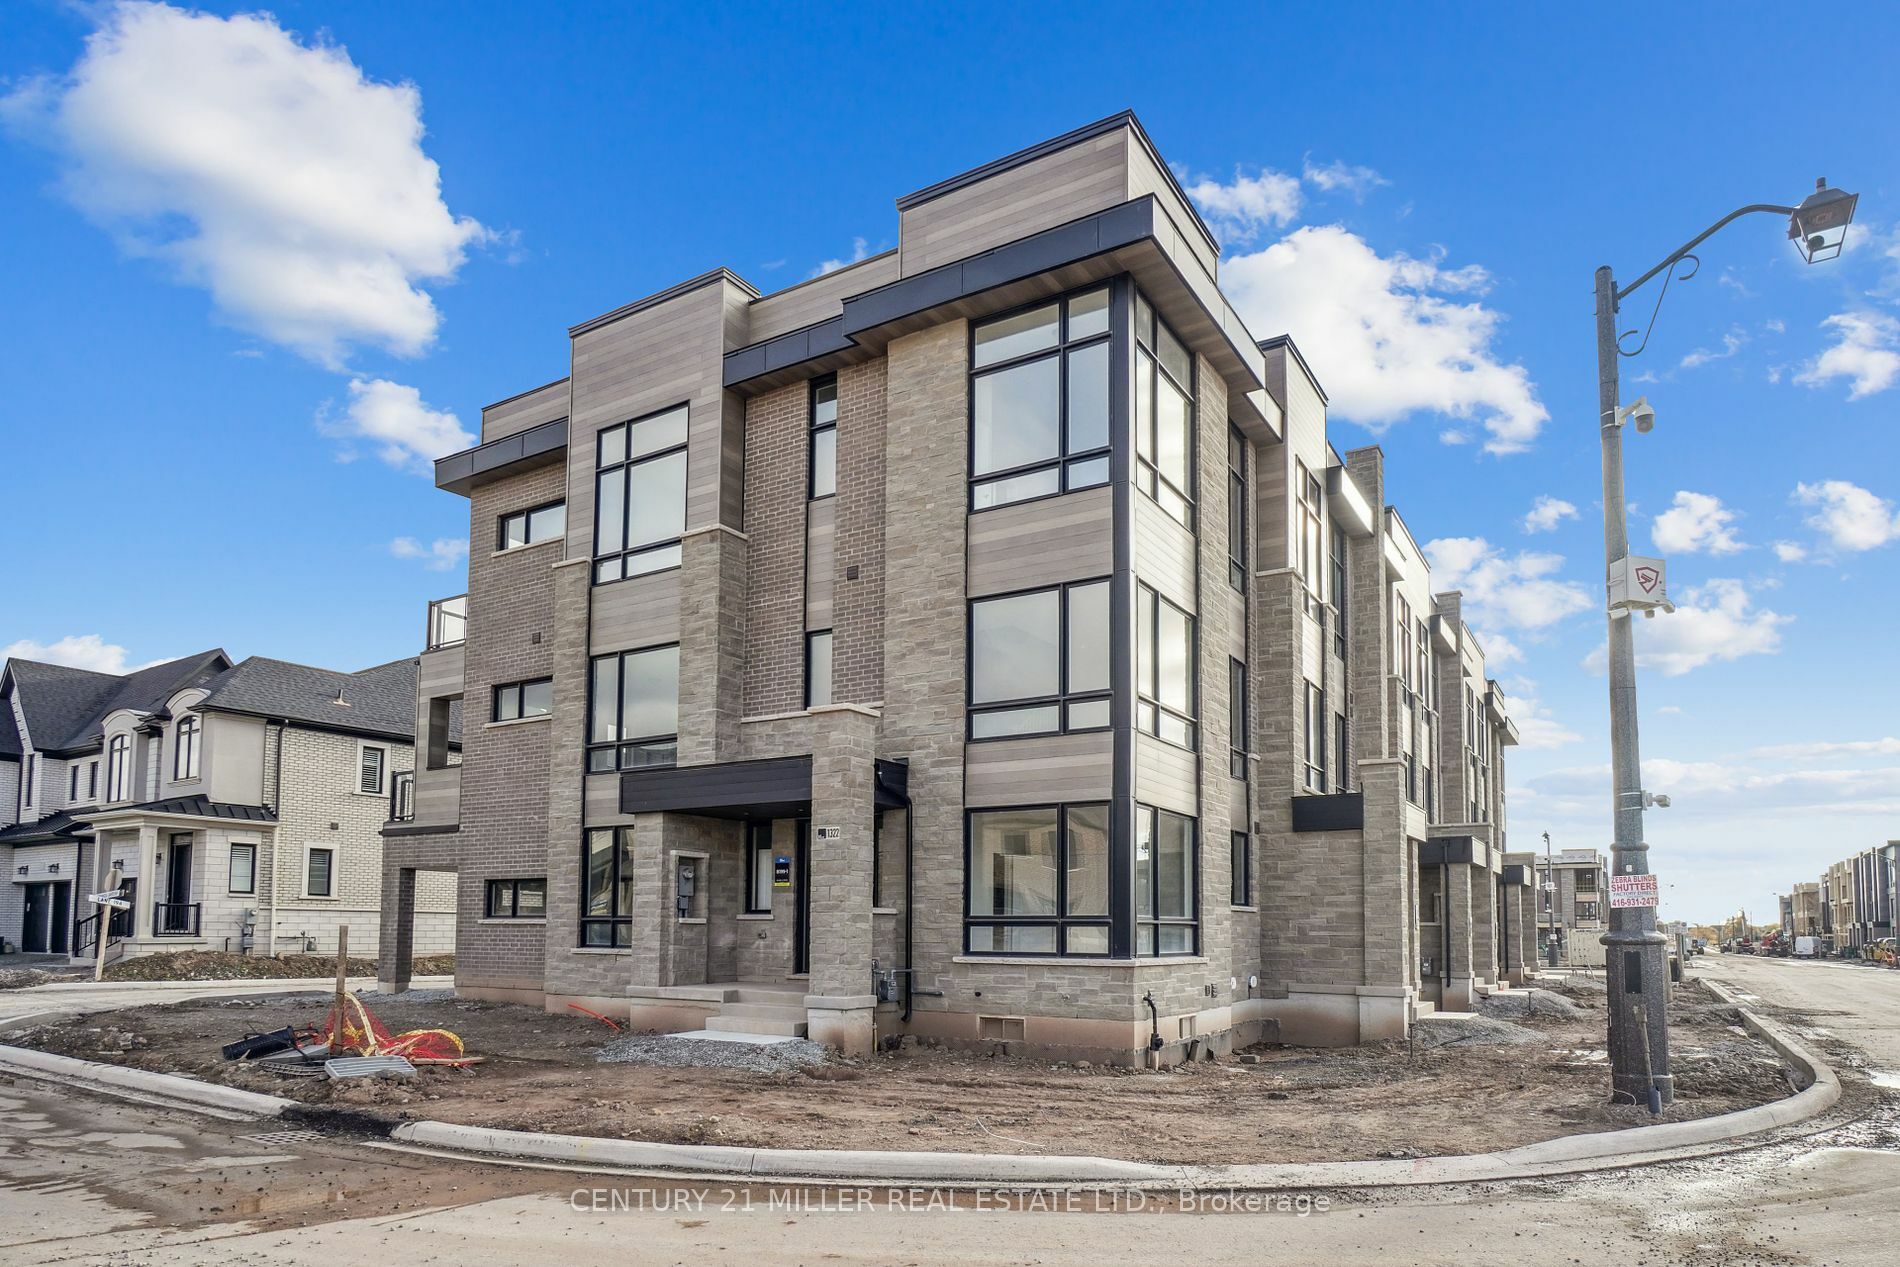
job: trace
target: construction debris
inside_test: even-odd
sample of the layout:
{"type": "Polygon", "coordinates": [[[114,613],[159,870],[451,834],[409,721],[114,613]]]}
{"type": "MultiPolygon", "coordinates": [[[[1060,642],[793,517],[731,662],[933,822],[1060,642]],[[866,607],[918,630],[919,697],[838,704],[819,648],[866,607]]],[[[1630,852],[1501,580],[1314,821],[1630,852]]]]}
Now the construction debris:
{"type": "Polygon", "coordinates": [[[363,1057],[343,1057],[325,1060],[322,1071],[332,1080],[379,1077],[416,1078],[416,1067],[408,1060],[400,1056],[367,1056],[363,1057]]]}

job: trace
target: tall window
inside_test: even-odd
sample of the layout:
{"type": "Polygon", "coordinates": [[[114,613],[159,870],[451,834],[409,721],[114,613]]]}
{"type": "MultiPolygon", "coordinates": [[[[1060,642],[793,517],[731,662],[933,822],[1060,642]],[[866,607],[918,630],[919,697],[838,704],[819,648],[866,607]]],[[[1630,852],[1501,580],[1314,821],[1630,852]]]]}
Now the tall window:
{"type": "Polygon", "coordinates": [[[330,897],[334,895],[334,849],[323,846],[308,846],[306,853],[305,897],[330,897]]]}
{"type": "Polygon", "coordinates": [[[387,753],[386,748],[374,745],[364,744],[359,747],[358,783],[357,791],[367,794],[382,795],[384,791],[384,781],[387,753]]]}
{"type": "Polygon", "coordinates": [[[1248,699],[1246,666],[1240,661],[1230,658],[1229,697],[1230,778],[1245,780],[1249,777],[1248,758],[1250,735],[1248,724],[1248,699]]]}
{"type": "Polygon", "coordinates": [[[1411,693],[1413,685],[1412,634],[1412,613],[1409,603],[1403,595],[1395,594],[1396,623],[1394,647],[1394,673],[1401,678],[1407,694],[1411,693]]]}
{"type": "Polygon", "coordinates": [[[969,737],[977,740],[1106,728],[1110,724],[1109,619],[1109,583],[1105,580],[1074,583],[1025,593],[975,600],[970,605],[969,737]]]}
{"type": "Polygon", "coordinates": [[[588,770],[599,771],[673,765],[677,749],[679,647],[674,645],[595,657],[591,665],[588,770]]]}
{"type": "Polygon", "coordinates": [[[1228,436],[1228,548],[1230,585],[1244,594],[1246,590],[1249,554],[1247,536],[1246,442],[1241,433],[1230,425],[1228,436]]]}
{"type": "MultiPolygon", "coordinates": [[[[549,715],[552,710],[552,678],[541,678],[534,680],[496,685],[493,689],[492,721],[510,721],[549,715]]],[[[442,729],[446,738],[446,720],[442,729]]],[[[438,701],[445,705],[449,701],[438,701]]]]}
{"type": "Polygon", "coordinates": [[[130,743],[128,735],[119,734],[111,740],[108,749],[107,775],[108,799],[115,802],[131,799],[131,776],[130,743]]]}
{"type": "Polygon", "coordinates": [[[88,762],[88,787],[87,798],[89,802],[96,800],[98,791],[99,771],[100,763],[96,760],[88,762]]]}
{"type": "Polygon", "coordinates": [[[1303,462],[1296,462],[1296,485],[1299,513],[1298,566],[1306,590],[1305,599],[1307,610],[1314,612],[1320,602],[1323,586],[1324,535],[1322,511],[1323,500],[1320,482],[1303,462]]]}
{"type": "Polygon", "coordinates": [[[29,753],[26,758],[24,769],[24,779],[22,787],[22,804],[28,808],[33,804],[35,779],[37,767],[37,754],[29,753]]]}
{"type": "Polygon", "coordinates": [[[1192,818],[1144,805],[1137,805],[1135,850],[1137,925],[1136,952],[1140,955],[1194,954],[1196,947],[1196,822],[1192,818]]]}
{"type": "Polygon", "coordinates": [[[747,827],[747,846],[745,872],[746,914],[770,914],[773,908],[774,866],[773,824],[769,822],[750,822],[747,827]]]}
{"type": "Polygon", "coordinates": [[[833,703],[832,675],[833,667],[833,632],[829,630],[807,632],[805,662],[805,705],[808,709],[833,703]]]}
{"type": "Polygon", "coordinates": [[[687,460],[688,408],[682,405],[656,415],[601,430],[597,438],[596,506],[594,580],[605,582],[679,566],[681,555],[679,539],[684,530],[687,460]]]}
{"type": "Polygon", "coordinates": [[[1249,906],[1253,905],[1252,884],[1252,864],[1250,838],[1246,832],[1231,832],[1230,837],[1230,904],[1236,906],[1249,906]]]}
{"type": "Polygon", "coordinates": [[[1331,570],[1330,598],[1333,612],[1334,636],[1334,651],[1342,659],[1347,657],[1347,632],[1346,625],[1347,603],[1347,568],[1343,534],[1335,528],[1329,539],[1331,570]]]}
{"type": "Polygon", "coordinates": [[[78,762],[74,762],[69,765],[69,792],[68,799],[69,803],[78,803],[78,789],[80,766],[78,762]]]}
{"type": "Polygon", "coordinates": [[[971,509],[979,510],[1107,483],[1109,472],[1109,288],[1101,287],[977,324],[971,335],[971,509]]]}
{"type": "Polygon", "coordinates": [[[559,537],[565,533],[565,502],[555,502],[537,508],[506,514],[498,519],[497,550],[506,550],[538,543],[559,537]]]}
{"type": "Polygon", "coordinates": [[[1350,790],[1352,770],[1350,740],[1346,715],[1342,712],[1335,712],[1334,719],[1335,761],[1334,766],[1334,787],[1341,792],[1350,790]]]}
{"type": "Polygon", "coordinates": [[[1101,956],[1108,954],[1109,926],[1108,806],[1101,803],[970,812],[967,823],[967,859],[966,952],[972,954],[1101,956]]]}
{"type": "Polygon", "coordinates": [[[1305,731],[1304,756],[1304,782],[1307,790],[1320,793],[1327,792],[1326,767],[1327,762],[1326,715],[1324,691],[1308,681],[1305,685],[1304,725],[1305,731]]]}
{"type": "Polygon", "coordinates": [[[810,429],[808,495],[813,499],[831,496],[836,492],[836,455],[838,408],[838,382],[833,376],[814,380],[810,390],[810,429]]]}
{"type": "Polygon", "coordinates": [[[230,847],[228,866],[227,891],[233,894],[250,894],[255,893],[257,844],[253,843],[233,843],[230,847]]]}
{"type": "Polygon", "coordinates": [[[631,945],[631,923],[633,888],[634,833],[630,826],[614,829],[594,829],[587,832],[584,839],[582,913],[580,924],[580,945],[584,947],[626,947],[631,945]]]}
{"type": "Polygon", "coordinates": [[[1137,591],[1137,628],[1138,726],[1145,732],[1182,747],[1196,746],[1195,619],[1143,584],[1137,591]]]}
{"type": "Polygon", "coordinates": [[[187,715],[178,722],[174,734],[174,779],[179,780],[195,779],[199,776],[201,726],[200,719],[195,715],[187,715]]]}
{"type": "Polygon", "coordinates": [[[1137,485],[1178,521],[1191,526],[1194,494],[1194,372],[1191,354],[1139,293],[1136,302],[1136,333],[1135,446],[1137,461],[1135,476],[1137,485]]]}

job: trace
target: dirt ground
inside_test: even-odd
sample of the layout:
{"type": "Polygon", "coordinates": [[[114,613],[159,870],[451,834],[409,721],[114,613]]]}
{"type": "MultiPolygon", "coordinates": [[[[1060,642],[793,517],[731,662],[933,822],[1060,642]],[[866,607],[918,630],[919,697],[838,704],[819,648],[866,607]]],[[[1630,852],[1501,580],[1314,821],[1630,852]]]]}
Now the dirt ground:
{"type": "MultiPolygon", "coordinates": [[[[119,961],[105,968],[105,980],[196,981],[284,978],[334,978],[337,966],[336,955],[288,955],[268,956],[186,951],[145,955],[119,961]]],[[[414,958],[411,971],[414,976],[453,974],[453,954],[414,958]]],[[[375,958],[349,958],[349,975],[373,976],[378,968],[375,958]]]]}
{"type": "MultiPolygon", "coordinates": [[[[188,1003],[73,1018],[14,1035],[8,1041],[82,1058],[173,1072],[384,1116],[643,1140],[748,1146],[1085,1154],[1163,1163],[1313,1161],[1457,1154],[1495,1150],[1579,1132],[1619,1129],[1654,1122],[1643,1109],[1608,1106],[1601,991],[1576,993],[1583,1017],[1523,1019],[1534,1040],[1520,1045],[1448,1046],[1425,1052],[1399,1042],[1337,1051],[1264,1046],[1165,1072],[1113,1069],[922,1047],[790,1073],[595,1063],[595,1053],[614,1033],[596,1020],[514,1006],[450,1000],[370,1003],[389,1030],[440,1027],[455,1031],[484,1063],[466,1070],[423,1069],[415,1082],[346,1083],[286,1078],[221,1060],[218,1046],[252,1032],[320,1023],[326,1004],[312,995],[188,1003]]],[[[1672,1009],[1679,1099],[1662,1120],[1709,1116],[1783,1097],[1791,1091],[1773,1051],[1742,1033],[1731,1010],[1687,986],[1672,1009]]]]}

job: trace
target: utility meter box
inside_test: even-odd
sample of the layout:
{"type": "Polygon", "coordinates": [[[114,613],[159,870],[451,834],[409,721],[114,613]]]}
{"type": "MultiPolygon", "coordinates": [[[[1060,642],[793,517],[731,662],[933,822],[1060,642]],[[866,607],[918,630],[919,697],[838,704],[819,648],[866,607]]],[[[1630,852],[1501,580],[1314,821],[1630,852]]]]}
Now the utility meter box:
{"type": "Polygon", "coordinates": [[[1666,565],[1664,559],[1638,556],[1627,556],[1612,565],[1609,575],[1609,606],[1612,613],[1625,614],[1637,611],[1651,611],[1659,609],[1673,613],[1674,605],[1668,600],[1666,585],[1666,565]]]}

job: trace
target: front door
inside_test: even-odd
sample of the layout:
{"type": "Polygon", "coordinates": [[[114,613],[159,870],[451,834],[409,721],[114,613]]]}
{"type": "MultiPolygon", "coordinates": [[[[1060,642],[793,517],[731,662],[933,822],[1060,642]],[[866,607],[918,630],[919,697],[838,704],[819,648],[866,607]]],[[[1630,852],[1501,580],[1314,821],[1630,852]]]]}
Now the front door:
{"type": "Polygon", "coordinates": [[[48,948],[51,953],[64,954],[68,952],[71,935],[73,886],[67,882],[51,885],[51,906],[48,933],[48,948]]]}
{"type": "Polygon", "coordinates": [[[166,901],[159,927],[164,933],[182,933],[191,931],[190,907],[193,848],[188,838],[174,837],[168,853],[166,880],[166,901]]]}
{"type": "Polygon", "coordinates": [[[48,953],[47,927],[51,885],[46,883],[35,883],[24,886],[24,902],[21,938],[21,950],[26,953],[48,953]]]}
{"type": "Polygon", "coordinates": [[[795,893],[793,973],[801,976],[809,973],[810,949],[809,846],[810,824],[808,819],[798,819],[795,824],[796,832],[793,860],[795,893]]]}

